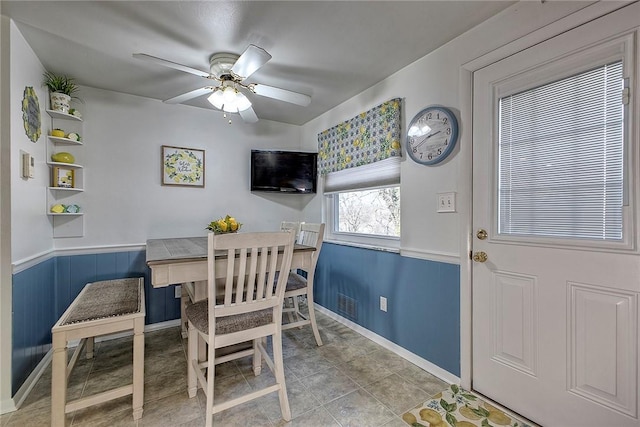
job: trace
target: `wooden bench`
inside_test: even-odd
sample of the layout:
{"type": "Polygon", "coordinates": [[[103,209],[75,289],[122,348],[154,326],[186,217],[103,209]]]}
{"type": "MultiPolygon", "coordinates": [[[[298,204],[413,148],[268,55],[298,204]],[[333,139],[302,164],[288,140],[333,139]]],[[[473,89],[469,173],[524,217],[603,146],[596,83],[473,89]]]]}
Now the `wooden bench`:
{"type": "Polygon", "coordinates": [[[143,278],[129,278],[95,282],[87,284],[52,329],[53,352],[52,361],[52,398],[51,417],[52,427],[65,426],[67,413],[132,394],[133,420],[141,419],[143,410],[144,364],[144,332],[145,310],[144,283],[143,278]],[[133,330],[133,379],[131,384],[68,402],[67,397],[67,380],[85,344],[88,358],[93,357],[94,337],[119,332],[133,330]],[[81,339],[68,363],[67,352],[68,341],[81,339]]]}

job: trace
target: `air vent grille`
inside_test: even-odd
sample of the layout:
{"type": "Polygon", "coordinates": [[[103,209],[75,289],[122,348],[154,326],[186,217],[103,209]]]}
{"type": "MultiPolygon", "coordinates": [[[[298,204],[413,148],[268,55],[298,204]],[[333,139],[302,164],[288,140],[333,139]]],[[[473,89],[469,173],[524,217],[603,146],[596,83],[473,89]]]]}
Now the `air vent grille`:
{"type": "Polygon", "coordinates": [[[357,320],[357,301],[354,299],[347,296],[343,294],[338,293],[337,298],[337,309],[338,313],[352,320],[357,320]]]}

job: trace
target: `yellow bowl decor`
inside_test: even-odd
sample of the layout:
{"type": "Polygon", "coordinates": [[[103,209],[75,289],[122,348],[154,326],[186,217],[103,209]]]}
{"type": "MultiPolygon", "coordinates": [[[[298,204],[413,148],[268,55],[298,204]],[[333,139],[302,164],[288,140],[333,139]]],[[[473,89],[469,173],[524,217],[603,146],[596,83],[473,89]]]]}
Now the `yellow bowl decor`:
{"type": "Polygon", "coordinates": [[[206,229],[214,232],[214,234],[235,233],[241,228],[242,224],[238,222],[235,218],[229,215],[224,216],[226,217],[210,222],[206,229]]]}

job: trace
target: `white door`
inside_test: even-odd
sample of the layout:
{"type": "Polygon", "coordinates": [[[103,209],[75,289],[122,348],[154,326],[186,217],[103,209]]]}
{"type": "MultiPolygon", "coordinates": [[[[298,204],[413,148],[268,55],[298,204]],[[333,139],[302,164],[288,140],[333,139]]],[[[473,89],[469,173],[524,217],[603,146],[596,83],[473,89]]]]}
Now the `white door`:
{"type": "Polygon", "coordinates": [[[638,29],[640,25],[640,4],[636,3],[528,49],[474,73],[473,126],[473,217],[472,310],[473,346],[472,389],[543,426],[639,426],[638,359],[640,260],[638,249],[638,180],[639,124],[638,103],[633,97],[637,93],[638,29]],[[625,141],[618,160],[601,167],[602,157],[613,156],[606,145],[598,154],[571,144],[584,139],[597,144],[602,129],[588,130],[586,136],[577,131],[582,114],[572,116],[576,123],[567,122],[572,107],[545,104],[548,96],[563,101],[579,95],[561,92],[563,85],[602,67],[606,76],[620,61],[617,102],[608,101],[606,108],[623,110],[620,141],[625,141]],[[614,190],[562,192],[562,185],[583,183],[592,178],[614,190]],[[584,212],[618,196],[620,202],[606,205],[600,217],[583,219],[584,212]],[[518,140],[523,118],[535,122],[527,128],[533,133],[518,140]],[[630,101],[622,108],[625,92],[622,87],[625,77],[630,87],[630,101]],[[532,96],[529,100],[507,103],[521,95],[532,96]],[[544,189],[535,178],[546,173],[544,189]],[[608,230],[599,237],[592,236],[601,226],[608,230]],[[530,151],[523,150],[519,144],[529,144],[530,151]],[[595,164],[604,173],[593,174],[595,164]],[[501,145],[507,138],[514,146],[501,145]]]}

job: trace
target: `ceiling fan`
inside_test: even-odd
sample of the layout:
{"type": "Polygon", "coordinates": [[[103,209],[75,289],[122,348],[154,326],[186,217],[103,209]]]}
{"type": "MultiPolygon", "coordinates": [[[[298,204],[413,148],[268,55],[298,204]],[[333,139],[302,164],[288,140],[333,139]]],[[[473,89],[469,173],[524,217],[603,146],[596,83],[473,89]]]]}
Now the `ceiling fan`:
{"type": "Polygon", "coordinates": [[[258,122],[258,118],[249,99],[245,94],[253,94],[287,102],[302,106],[306,106],[310,104],[311,99],[308,95],[258,83],[248,83],[244,81],[272,58],[270,54],[260,47],[250,44],[240,56],[230,53],[215,53],[210,58],[210,71],[206,72],[167,60],[142,53],[134,53],[133,57],[206,78],[216,83],[203,87],[163,101],[167,103],[181,103],[210,93],[208,100],[214,107],[227,113],[238,113],[246,123],[258,122]]]}

